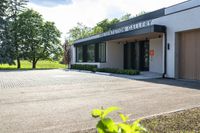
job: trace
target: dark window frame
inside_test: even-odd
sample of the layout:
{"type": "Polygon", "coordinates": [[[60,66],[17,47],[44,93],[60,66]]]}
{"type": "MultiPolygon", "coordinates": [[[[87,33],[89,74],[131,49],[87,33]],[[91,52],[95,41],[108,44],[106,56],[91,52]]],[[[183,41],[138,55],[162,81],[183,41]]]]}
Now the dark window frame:
{"type": "Polygon", "coordinates": [[[81,46],[77,46],[75,47],[76,53],[75,52],[76,58],[76,62],[78,63],[82,63],[83,61],[83,46],[81,44],[81,46]],[[80,47],[82,50],[82,61],[80,61],[82,62],[78,61],[78,47],[80,47]]]}
{"type": "Polygon", "coordinates": [[[85,50],[86,52],[86,57],[87,55],[86,59],[86,63],[95,63],[95,50],[96,44],[90,44],[85,46],[87,46],[87,49],[85,50]],[[93,50],[94,54],[94,61],[88,61],[88,47],[92,45],[94,45],[94,52],[93,50]]]}
{"type": "Polygon", "coordinates": [[[96,43],[95,46],[95,62],[98,63],[99,61],[99,43],[96,43]]]}
{"type": "MultiPolygon", "coordinates": [[[[106,53],[107,47],[107,46],[106,42],[103,42],[99,43],[99,47],[101,43],[102,44],[103,43],[105,46],[105,50],[104,48],[105,54],[105,61],[98,61],[101,63],[106,63],[107,61],[107,57],[106,59],[107,55],[106,53]]],[[[98,56],[99,56],[99,55],[98,54],[98,56]]]]}
{"type": "Polygon", "coordinates": [[[82,54],[83,58],[83,62],[85,62],[86,64],[87,60],[87,52],[88,48],[87,50],[87,45],[84,45],[82,46],[83,50],[83,56],[82,54]]]}
{"type": "Polygon", "coordinates": [[[107,47],[106,42],[100,42],[102,43],[91,44],[87,44],[79,46],[75,46],[75,50],[76,60],[77,63],[106,63],[107,58],[106,57],[106,53],[107,47]],[[94,62],[88,62],[88,46],[90,45],[95,45],[94,50],[94,62]],[[105,52],[105,61],[100,61],[99,54],[100,50],[99,52],[100,48],[98,47],[101,46],[99,45],[103,43],[105,46],[105,50],[104,48],[105,52]],[[82,62],[78,62],[78,55],[77,57],[78,53],[78,47],[81,47],[82,49],[82,62]]]}

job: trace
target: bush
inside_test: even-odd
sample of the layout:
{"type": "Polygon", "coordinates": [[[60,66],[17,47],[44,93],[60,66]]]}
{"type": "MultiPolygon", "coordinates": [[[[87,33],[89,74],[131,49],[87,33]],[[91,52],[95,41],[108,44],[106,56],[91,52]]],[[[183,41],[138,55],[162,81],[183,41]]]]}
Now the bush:
{"type": "Polygon", "coordinates": [[[128,116],[121,113],[119,113],[119,115],[122,121],[121,123],[115,123],[112,118],[107,117],[108,114],[114,111],[120,110],[120,108],[116,107],[110,107],[106,109],[93,109],[91,113],[92,117],[96,118],[100,118],[96,126],[97,130],[98,133],[147,133],[147,130],[139,124],[141,119],[136,120],[136,121],[131,124],[128,124],[127,120],[130,118],[128,116]]]}
{"type": "Polygon", "coordinates": [[[94,71],[96,68],[97,70],[97,65],[90,65],[76,64],[72,64],[71,67],[71,69],[83,70],[94,71]]]}
{"type": "Polygon", "coordinates": [[[140,71],[136,70],[124,69],[126,70],[120,69],[106,68],[100,68],[96,69],[96,71],[101,72],[113,73],[117,74],[121,74],[134,75],[139,75],[140,73],[140,71]]]}
{"type": "Polygon", "coordinates": [[[97,65],[91,65],[77,64],[73,64],[72,66],[71,64],[71,69],[84,70],[86,70],[94,72],[104,72],[109,73],[120,74],[135,75],[139,75],[140,73],[140,71],[136,70],[128,69],[124,69],[126,70],[122,69],[108,68],[97,68],[97,65]]]}

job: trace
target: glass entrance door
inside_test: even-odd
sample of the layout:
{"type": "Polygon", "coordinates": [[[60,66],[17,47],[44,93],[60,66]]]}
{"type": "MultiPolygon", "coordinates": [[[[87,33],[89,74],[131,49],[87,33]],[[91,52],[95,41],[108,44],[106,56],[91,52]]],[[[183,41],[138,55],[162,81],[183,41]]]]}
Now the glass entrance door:
{"type": "Polygon", "coordinates": [[[136,47],[134,46],[137,46],[133,43],[128,43],[124,45],[124,69],[136,69],[136,53],[135,50],[136,52],[136,47]]]}
{"type": "Polygon", "coordinates": [[[140,42],[140,70],[143,71],[149,71],[149,41],[144,41],[140,42]]]}
{"type": "Polygon", "coordinates": [[[142,71],[149,71],[149,41],[140,41],[138,42],[128,43],[124,45],[124,69],[134,69],[142,71]]]}

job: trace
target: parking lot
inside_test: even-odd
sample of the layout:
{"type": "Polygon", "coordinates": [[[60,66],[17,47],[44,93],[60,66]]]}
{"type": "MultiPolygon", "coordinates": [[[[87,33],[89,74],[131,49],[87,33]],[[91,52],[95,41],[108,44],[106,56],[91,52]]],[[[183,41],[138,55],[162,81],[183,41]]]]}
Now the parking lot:
{"type": "MultiPolygon", "coordinates": [[[[50,133],[71,132],[94,127],[96,123],[96,120],[90,116],[90,111],[95,108],[114,106],[118,106],[122,108],[122,112],[126,114],[130,114],[132,119],[138,118],[160,113],[172,111],[180,109],[188,108],[200,105],[200,83],[196,82],[190,82],[167,79],[132,80],[130,79],[96,74],[61,70],[34,70],[30,71],[0,71],[0,133],[42,132],[50,133]]],[[[117,120],[119,120],[116,115],[112,116],[117,120]]]]}

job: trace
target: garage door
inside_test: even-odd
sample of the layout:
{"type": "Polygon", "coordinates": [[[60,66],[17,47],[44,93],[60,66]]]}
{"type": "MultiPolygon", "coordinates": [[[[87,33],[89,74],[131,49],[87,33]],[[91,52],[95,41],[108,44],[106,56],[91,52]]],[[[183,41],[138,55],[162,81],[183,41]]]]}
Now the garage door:
{"type": "Polygon", "coordinates": [[[180,33],[179,54],[179,77],[183,79],[200,80],[200,30],[196,30],[192,31],[184,32],[180,33]]]}

